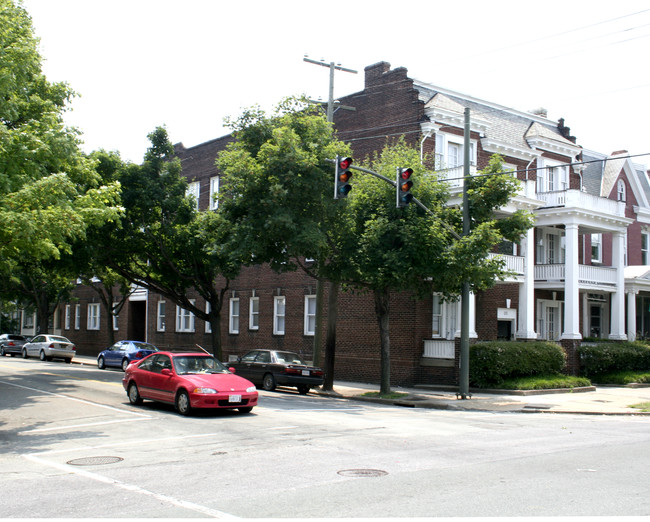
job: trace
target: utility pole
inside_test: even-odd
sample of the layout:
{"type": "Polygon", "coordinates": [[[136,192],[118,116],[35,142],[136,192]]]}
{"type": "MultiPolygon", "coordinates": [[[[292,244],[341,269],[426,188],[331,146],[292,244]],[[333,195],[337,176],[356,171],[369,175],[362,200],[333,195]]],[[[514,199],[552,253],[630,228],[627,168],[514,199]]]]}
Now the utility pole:
{"type": "MultiPolygon", "coordinates": [[[[464,399],[470,398],[469,389],[469,295],[469,281],[462,282],[461,303],[461,328],[460,351],[460,361],[459,398],[464,399]]],[[[463,236],[469,235],[470,231],[470,224],[469,201],[467,190],[467,184],[470,177],[470,109],[465,107],[464,116],[464,152],[463,207],[463,236]]]]}
{"type": "MultiPolygon", "coordinates": [[[[322,330],[321,326],[323,311],[323,299],[322,282],[320,278],[317,278],[316,295],[316,306],[315,325],[313,355],[313,362],[315,366],[320,366],[320,350],[322,339],[322,330]]],[[[343,67],[339,64],[337,65],[333,62],[328,63],[323,60],[318,61],[308,58],[306,54],[303,59],[306,62],[329,68],[329,94],[327,104],[327,122],[333,122],[335,100],[334,102],[334,75],[336,70],[357,74],[357,71],[343,67]]],[[[336,305],[336,296],[331,294],[338,293],[338,284],[332,283],[330,287],[329,306],[336,305]]],[[[335,327],[335,317],[333,321],[328,320],[328,329],[335,327]]],[[[355,110],[355,108],[340,105],[336,108],[342,108],[348,110],[355,110]]]]}

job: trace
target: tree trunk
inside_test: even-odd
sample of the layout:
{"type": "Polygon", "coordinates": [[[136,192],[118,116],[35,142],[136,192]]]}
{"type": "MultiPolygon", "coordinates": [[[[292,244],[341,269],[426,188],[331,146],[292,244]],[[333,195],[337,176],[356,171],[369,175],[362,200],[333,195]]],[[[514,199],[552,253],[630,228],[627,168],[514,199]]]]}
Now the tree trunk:
{"type": "Polygon", "coordinates": [[[335,354],[336,344],[336,326],[338,314],[338,299],[339,283],[331,281],[329,290],[328,301],[327,328],[325,354],[325,374],[324,383],[322,387],[323,391],[333,391],[335,354]]]}
{"type": "Polygon", "coordinates": [[[390,380],[390,343],[389,328],[390,296],[388,289],[381,290],[374,290],[375,304],[375,310],[378,322],[380,333],[381,357],[381,366],[380,375],[381,377],[380,390],[381,395],[391,393],[390,380]]]}

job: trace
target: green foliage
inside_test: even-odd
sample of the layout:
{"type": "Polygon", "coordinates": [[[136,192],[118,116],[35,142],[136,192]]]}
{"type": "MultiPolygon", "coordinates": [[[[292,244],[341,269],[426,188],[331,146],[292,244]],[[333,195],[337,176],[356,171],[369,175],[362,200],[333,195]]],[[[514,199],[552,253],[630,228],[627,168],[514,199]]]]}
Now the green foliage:
{"type": "Polygon", "coordinates": [[[650,371],[622,371],[618,372],[601,374],[593,378],[599,384],[612,384],[625,386],[631,384],[646,384],[650,383],[650,371]]]}
{"type": "Polygon", "coordinates": [[[578,350],[580,361],[580,370],[581,374],[601,382],[602,376],[619,372],[638,371],[650,371],[650,346],[641,341],[633,342],[601,342],[594,344],[582,344],[578,350]]]}
{"type": "Polygon", "coordinates": [[[545,375],[561,373],[565,369],[566,357],[564,350],[557,344],[545,341],[527,342],[511,342],[506,341],[478,343],[470,346],[470,383],[474,386],[485,388],[494,387],[500,387],[508,379],[520,377],[545,375]]]}
{"type": "Polygon", "coordinates": [[[77,131],[66,127],[61,116],[74,93],[65,83],[49,83],[41,71],[41,58],[37,51],[38,41],[34,35],[30,18],[21,6],[10,0],[0,0],[0,187],[3,197],[0,201],[0,258],[7,268],[17,257],[28,255],[36,259],[59,258],[62,253],[70,252],[70,242],[84,237],[88,224],[118,219],[119,213],[119,184],[101,186],[93,163],[81,153],[77,131]]]}
{"type": "Polygon", "coordinates": [[[499,389],[510,390],[544,390],[583,387],[592,385],[590,380],[584,377],[579,377],[560,374],[553,374],[549,375],[539,375],[523,377],[519,377],[504,379],[503,383],[499,386],[499,389]]]}

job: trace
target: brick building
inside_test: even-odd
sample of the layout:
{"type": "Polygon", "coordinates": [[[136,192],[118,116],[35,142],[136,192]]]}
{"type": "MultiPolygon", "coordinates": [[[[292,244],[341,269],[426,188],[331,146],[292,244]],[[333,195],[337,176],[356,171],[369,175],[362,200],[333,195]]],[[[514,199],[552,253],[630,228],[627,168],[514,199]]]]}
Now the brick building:
{"type": "MultiPolygon", "coordinates": [[[[502,256],[513,275],[488,291],[470,297],[470,337],[475,340],[514,339],[549,339],[561,342],[569,355],[570,369],[576,369],[575,348],[585,336],[620,340],[650,337],[650,190],[646,170],[621,152],[606,156],[583,148],[562,121],[550,121],[543,109],[526,113],[444,89],[409,77],[406,68],[391,69],[389,63],[382,62],[366,67],[364,90],[339,99],[356,111],[337,111],[333,119],[340,139],[351,144],[356,159],[382,149],[388,140],[401,136],[434,163],[431,167],[446,174],[451,190],[450,205],[461,203],[464,144],[464,110],[469,107],[471,118],[470,153],[472,174],[486,166],[492,154],[502,154],[506,166],[521,182],[520,192],[499,212],[505,215],[521,208],[535,214],[535,226],[516,244],[502,245],[493,255],[502,256]]],[[[269,347],[300,351],[310,359],[313,353],[316,281],[299,272],[279,275],[263,266],[248,268],[231,284],[230,297],[222,318],[224,360],[254,348],[269,347]]],[[[114,328],[116,339],[138,336],[162,348],[189,348],[210,343],[206,324],[159,296],[140,291],[132,296],[118,319],[103,317],[92,294],[79,287],[77,301],[60,305],[52,328],[76,342],[80,353],[96,354],[107,345],[106,328],[114,328]]],[[[391,377],[393,384],[457,383],[460,303],[444,303],[437,294],[419,301],[406,294],[394,294],[391,303],[391,377]]],[[[340,292],[335,377],[344,380],[379,382],[379,333],[371,297],[340,292]]],[[[212,195],[219,190],[219,173],[213,161],[231,138],[227,136],[188,148],[179,143],[175,150],[201,209],[213,208],[212,195]]]]}

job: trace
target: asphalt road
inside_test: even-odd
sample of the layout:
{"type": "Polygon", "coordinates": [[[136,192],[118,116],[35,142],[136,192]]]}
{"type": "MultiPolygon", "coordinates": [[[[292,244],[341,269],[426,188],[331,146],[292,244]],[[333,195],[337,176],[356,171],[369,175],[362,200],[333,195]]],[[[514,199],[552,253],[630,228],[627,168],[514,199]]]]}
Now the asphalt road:
{"type": "Polygon", "coordinates": [[[122,371],[4,357],[0,362],[0,518],[318,518],[564,516],[650,516],[650,418],[470,412],[404,408],[309,395],[301,396],[294,391],[261,392],[260,405],[249,415],[232,412],[205,412],[185,419],[170,407],[147,402],[138,408],[130,405],[121,384],[122,371]]]}

